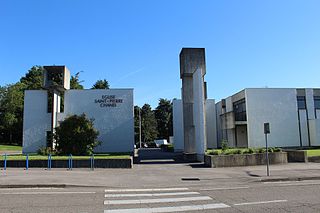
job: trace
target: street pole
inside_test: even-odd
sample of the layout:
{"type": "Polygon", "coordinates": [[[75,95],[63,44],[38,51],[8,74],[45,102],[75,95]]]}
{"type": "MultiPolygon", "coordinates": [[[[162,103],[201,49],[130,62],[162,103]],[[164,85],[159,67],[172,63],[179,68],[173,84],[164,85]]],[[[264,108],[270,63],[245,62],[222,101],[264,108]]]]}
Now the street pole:
{"type": "Polygon", "coordinates": [[[268,149],[267,134],[265,134],[266,148],[266,154],[267,168],[267,176],[270,176],[269,169],[269,164],[268,149]]]}
{"type": "Polygon", "coordinates": [[[141,146],[141,137],[142,139],[141,130],[141,116],[140,107],[139,110],[139,148],[143,148],[141,146]]]}

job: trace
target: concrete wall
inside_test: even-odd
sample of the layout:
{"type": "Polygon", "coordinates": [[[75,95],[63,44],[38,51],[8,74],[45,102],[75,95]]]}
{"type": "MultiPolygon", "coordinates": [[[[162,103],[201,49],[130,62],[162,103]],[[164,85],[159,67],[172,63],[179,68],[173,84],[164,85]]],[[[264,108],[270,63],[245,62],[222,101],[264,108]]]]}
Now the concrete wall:
{"type": "Polygon", "coordinates": [[[177,152],[183,152],[184,148],[184,142],[183,125],[182,100],[174,99],[173,102],[173,124],[174,146],[174,151],[177,152]]]}
{"type": "MultiPolygon", "coordinates": [[[[179,152],[184,150],[183,129],[183,121],[182,104],[182,100],[180,99],[174,99],[173,102],[173,125],[174,143],[174,147],[175,151],[179,152]]],[[[216,118],[215,101],[212,99],[207,99],[205,104],[206,108],[206,137],[207,145],[205,145],[209,148],[216,148],[217,146],[217,137],[216,118]]]]}
{"type": "Polygon", "coordinates": [[[213,99],[207,99],[206,102],[205,106],[206,108],[206,130],[207,144],[207,148],[213,149],[211,148],[217,148],[217,136],[216,117],[216,113],[215,100],[213,99]]]}
{"type": "MultiPolygon", "coordinates": [[[[300,134],[301,134],[300,139],[300,145],[303,146],[309,146],[308,123],[307,111],[304,109],[300,109],[299,112],[299,116],[300,134]]],[[[299,129],[298,130],[299,132],[299,129]]]]}
{"type": "Polygon", "coordinates": [[[310,142],[311,146],[320,146],[320,119],[313,119],[315,120],[311,120],[309,121],[310,135],[310,142]]]}
{"type": "Polygon", "coordinates": [[[193,115],[195,134],[195,138],[196,152],[199,157],[199,159],[197,160],[203,161],[203,156],[205,152],[207,144],[206,143],[207,138],[206,137],[206,128],[205,130],[206,125],[205,112],[205,108],[204,103],[205,105],[203,78],[202,71],[201,69],[197,69],[193,75],[193,88],[194,100],[193,115]]]}
{"type": "Polygon", "coordinates": [[[46,146],[46,132],[51,130],[51,113],[47,113],[47,91],[43,90],[25,90],[24,107],[23,130],[23,153],[36,152],[40,148],[46,146]]]}
{"type": "Polygon", "coordinates": [[[265,146],[265,140],[263,130],[263,125],[266,121],[270,123],[271,134],[268,135],[269,146],[281,147],[300,146],[299,135],[299,129],[297,108],[296,95],[296,89],[274,89],[267,88],[263,89],[245,89],[246,96],[248,137],[248,143],[249,147],[261,147],[265,146]]]}
{"type": "Polygon", "coordinates": [[[217,132],[216,130],[217,136],[217,147],[221,147],[221,143],[223,134],[222,130],[221,121],[221,116],[220,116],[222,112],[222,103],[221,101],[217,103],[215,107],[216,107],[216,126],[217,132]]]}
{"type": "MultiPolygon", "coordinates": [[[[93,118],[95,127],[99,132],[98,140],[99,140],[103,143],[94,150],[97,152],[132,152],[134,145],[134,125],[133,102],[133,89],[110,89],[108,90],[66,90],[64,96],[64,113],[58,113],[58,121],[62,121],[66,117],[75,114],[80,114],[85,113],[88,118],[93,118]],[[103,100],[111,101],[108,106],[103,100]],[[113,102],[117,100],[117,104],[113,102]]],[[[51,125],[51,113],[47,113],[47,91],[26,91],[25,99],[24,128],[23,140],[24,152],[35,152],[41,147],[46,145],[46,131],[50,131],[51,125]]]]}

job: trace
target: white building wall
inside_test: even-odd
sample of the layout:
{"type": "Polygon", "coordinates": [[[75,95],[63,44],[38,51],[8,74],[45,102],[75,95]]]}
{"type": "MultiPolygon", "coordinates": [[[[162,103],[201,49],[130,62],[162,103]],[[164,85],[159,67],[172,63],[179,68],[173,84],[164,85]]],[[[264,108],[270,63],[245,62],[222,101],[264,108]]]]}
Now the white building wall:
{"type": "Polygon", "coordinates": [[[184,148],[184,140],[183,121],[183,111],[182,100],[180,99],[174,99],[173,102],[173,124],[174,146],[174,151],[177,152],[183,152],[184,148]]]}
{"type": "Polygon", "coordinates": [[[263,129],[263,125],[266,121],[270,123],[271,134],[268,135],[268,140],[269,146],[279,147],[300,146],[299,133],[298,118],[296,96],[296,89],[273,89],[268,88],[264,89],[245,89],[246,97],[247,114],[248,146],[251,147],[265,147],[265,139],[263,129]]]}
{"type": "Polygon", "coordinates": [[[314,100],[313,89],[305,89],[306,95],[306,102],[308,114],[308,119],[311,120],[315,119],[315,111],[314,100]]]}
{"type": "Polygon", "coordinates": [[[310,132],[310,142],[311,146],[320,146],[320,119],[314,119],[316,120],[312,120],[309,122],[310,126],[309,124],[310,132]]]}
{"type": "Polygon", "coordinates": [[[221,101],[217,103],[215,107],[216,109],[216,126],[217,132],[216,130],[217,136],[217,147],[221,147],[222,135],[221,116],[220,118],[220,116],[222,113],[222,103],[221,101]]]}
{"type": "Polygon", "coordinates": [[[215,100],[213,99],[207,99],[206,102],[205,107],[206,113],[206,130],[207,144],[207,148],[213,149],[211,148],[217,148],[217,136],[216,117],[216,111],[215,100]]]}
{"type": "Polygon", "coordinates": [[[94,118],[94,126],[99,132],[98,140],[99,140],[103,143],[94,149],[97,152],[132,152],[134,147],[134,123],[133,100],[133,89],[112,89],[106,90],[100,89],[98,90],[67,90],[64,95],[65,99],[64,114],[66,116],[74,114],[80,114],[85,113],[90,118],[94,118]],[[115,96],[115,99],[122,100],[122,103],[116,103],[116,107],[107,107],[103,105],[105,103],[94,103],[98,100],[104,99],[103,96],[115,96]]]}
{"type": "Polygon", "coordinates": [[[299,109],[299,118],[301,141],[300,145],[303,146],[309,146],[309,134],[308,125],[307,112],[305,109],[301,109],[300,111],[299,109]]]}
{"type": "MultiPolygon", "coordinates": [[[[132,152],[134,147],[134,125],[133,102],[133,89],[110,89],[108,90],[66,90],[64,96],[64,113],[58,113],[57,120],[61,121],[66,117],[72,115],[85,113],[88,118],[93,118],[95,127],[99,132],[98,140],[99,140],[103,143],[94,150],[97,152],[132,152]],[[112,96],[119,101],[115,106],[105,106],[104,103],[97,103],[103,99],[109,96],[106,100],[111,100],[110,97],[112,96]]],[[[47,113],[47,91],[41,90],[35,91],[26,91],[25,100],[23,146],[23,152],[35,152],[41,147],[46,146],[46,131],[51,131],[51,113],[47,113]]]]}
{"type": "Polygon", "coordinates": [[[36,152],[41,148],[46,146],[46,137],[47,131],[51,131],[51,113],[47,113],[47,91],[43,90],[26,90],[24,98],[24,107],[23,130],[23,153],[27,153],[36,152]]]}

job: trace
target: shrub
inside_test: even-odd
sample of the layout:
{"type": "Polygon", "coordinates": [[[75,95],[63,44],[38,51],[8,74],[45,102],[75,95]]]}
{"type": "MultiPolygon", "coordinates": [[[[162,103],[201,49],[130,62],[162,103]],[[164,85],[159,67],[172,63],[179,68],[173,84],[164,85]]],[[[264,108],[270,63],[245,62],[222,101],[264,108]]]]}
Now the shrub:
{"type": "Polygon", "coordinates": [[[226,140],[222,140],[221,145],[221,147],[222,151],[226,151],[228,148],[229,150],[228,141],[226,140]]]}
{"type": "Polygon", "coordinates": [[[252,148],[246,148],[248,149],[244,149],[242,153],[245,154],[251,154],[255,153],[255,150],[252,148]]]}
{"type": "Polygon", "coordinates": [[[37,152],[37,154],[42,155],[47,155],[51,154],[52,155],[56,153],[51,149],[53,148],[50,147],[41,147],[37,152]]]}
{"type": "Polygon", "coordinates": [[[97,139],[99,132],[94,128],[93,119],[88,119],[85,114],[81,115],[73,115],[67,118],[59,124],[61,125],[55,129],[54,139],[56,140],[56,149],[59,154],[88,155],[92,154],[95,147],[101,143],[97,139]]]}
{"type": "Polygon", "coordinates": [[[273,152],[282,152],[282,149],[278,147],[274,147],[273,150],[273,152]]]}
{"type": "Polygon", "coordinates": [[[209,155],[218,155],[221,153],[217,150],[208,150],[207,153],[209,155]]]}

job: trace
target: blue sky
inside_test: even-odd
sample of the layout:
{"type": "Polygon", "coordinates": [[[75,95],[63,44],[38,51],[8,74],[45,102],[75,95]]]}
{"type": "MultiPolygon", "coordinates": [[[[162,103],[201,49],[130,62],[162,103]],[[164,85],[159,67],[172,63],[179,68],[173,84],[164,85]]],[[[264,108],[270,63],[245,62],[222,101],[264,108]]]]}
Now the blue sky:
{"type": "Polygon", "coordinates": [[[66,65],[73,74],[82,70],[81,77],[86,88],[90,88],[97,79],[107,79],[113,88],[134,88],[135,104],[141,105],[148,102],[155,108],[159,98],[180,98],[181,81],[179,77],[179,53],[182,47],[206,47],[208,97],[218,100],[248,87],[319,87],[320,67],[320,0],[270,0],[266,1],[250,0],[163,0],[159,1],[141,0],[103,0],[99,1],[63,0],[48,1],[40,0],[0,0],[0,85],[16,82],[32,65],[66,65]]]}

